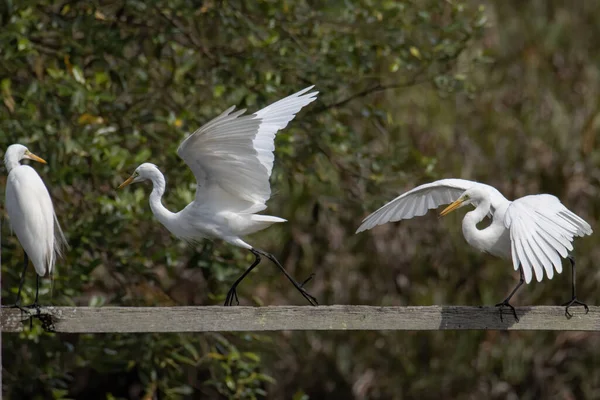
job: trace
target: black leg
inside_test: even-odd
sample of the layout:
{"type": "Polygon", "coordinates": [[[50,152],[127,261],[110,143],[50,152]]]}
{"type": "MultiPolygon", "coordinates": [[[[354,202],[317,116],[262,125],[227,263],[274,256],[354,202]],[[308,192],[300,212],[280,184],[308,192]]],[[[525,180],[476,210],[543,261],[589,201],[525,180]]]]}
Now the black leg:
{"type": "Polygon", "coordinates": [[[314,306],[318,305],[318,301],[303,288],[303,285],[307,283],[313,277],[311,276],[307,279],[301,284],[300,284],[292,277],[272,254],[256,249],[250,249],[256,255],[260,254],[266,257],[274,263],[284,274],[288,279],[294,286],[310,304],[314,306]]]}
{"type": "Polygon", "coordinates": [[[573,315],[568,311],[571,306],[575,305],[579,305],[584,307],[586,315],[589,311],[589,307],[584,303],[578,300],[576,294],[576,269],[574,257],[570,254],[568,257],[572,267],[572,299],[561,306],[566,306],[565,311],[565,316],[570,319],[573,315]]]}
{"type": "Polygon", "coordinates": [[[259,264],[261,260],[260,254],[256,253],[251,250],[256,257],[254,263],[236,280],[229,290],[224,304],[226,306],[233,306],[233,301],[234,299],[239,306],[239,301],[236,289],[240,282],[259,264]]]}
{"type": "Polygon", "coordinates": [[[40,307],[38,301],[39,294],[40,280],[41,279],[40,275],[37,275],[36,273],[36,293],[34,303],[31,303],[33,304],[26,306],[29,308],[33,308],[37,310],[38,312],[40,311],[40,307]]]}
{"type": "Polygon", "coordinates": [[[19,286],[18,290],[17,297],[15,304],[20,304],[22,287],[23,287],[25,281],[26,271],[29,263],[29,259],[27,253],[24,252],[24,264],[19,286]]]}
{"type": "Polygon", "coordinates": [[[10,305],[2,305],[2,308],[18,308],[22,310],[23,311],[22,307],[20,305],[22,287],[23,287],[25,280],[26,272],[29,262],[28,256],[24,251],[24,261],[23,270],[21,275],[20,280],[17,296],[15,303],[10,305]]]}
{"type": "MultiPolygon", "coordinates": [[[[36,290],[35,301],[31,305],[25,306],[28,308],[32,308],[36,310],[37,312],[37,316],[39,317],[41,313],[41,308],[38,303],[38,299],[40,282],[41,277],[36,272],[36,290]]],[[[30,319],[30,330],[32,327],[33,315],[30,319]]]]}
{"type": "Polygon", "coordinates": [[[38,274],[36,278],[36,293],[35,298],[34,305],[38,305],[39,290],[40,282],[40,275],[38,274]]]}
{"type": "Polygon", "coordinates": [[[501,322],[503,319],[503,315],[502,311],[504,307],[508,307],[511,309],[514,316],[517,322],[519,322],[519,319],[516,313],[516,311],[514,307],[509,303],[510,300],[519,288],[521,287],[525,280],[523,271],[522,266],[519,266],[520,276],[520,280],[516,287],[513,290],[508,296],[506,299],[505,299],[500,303],[496,304],[496,307],[499,307],[501,322]]]}

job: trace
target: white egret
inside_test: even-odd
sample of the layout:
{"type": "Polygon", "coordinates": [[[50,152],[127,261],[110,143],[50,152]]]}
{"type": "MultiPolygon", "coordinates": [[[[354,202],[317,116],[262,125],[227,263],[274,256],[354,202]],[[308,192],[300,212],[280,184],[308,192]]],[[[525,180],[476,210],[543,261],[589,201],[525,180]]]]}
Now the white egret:
{"type": "Polygon", "coordinates": [[[21,292],[30,258],[37,274],[35,302],[31,305],[37,308],[40,278],[53,272],[56,260],[61,254],[62,245],[66,245],[66,241],[56,217],[49,193],[41,178],[33,168],[27,165],[20,165],[20,160],[27,159],[46,164],[46,161],[30,152],[25,146],[18,144],[13,144],[6,150],[4,161],[8,174],[6,190],[6,209],[10,220],[10,224],[24,250],[24,265],[15,304],[8,307],[20,307],[20,300],[21,292]]]}
{"type": "Polygon", "coordinates": [[[221,239],[231,244],[252,251],[256,260],[235,282],[227,294],[225,305],[232,305],[234,298],[239,305],[236,290],[238,284],[261,262],[261,255],[267,257],[277,266],[308,301],[312,305],[317,305],[317,300],[302,287],[310,278],[300,284],[293,279],[275,257],[246,243],[241,237],[263,230],[273,224],[287,221],[279,217],[255,214],[267,208],[265,202],[270,198],[271,192],[269,181],[274,161],[274,139],[277,132],[285,127],[303,107],[314,101],[318,92],[307,93],[313,85],[270,105],[251,115],[244,115],[245,109],[234,112],[235,106],[230,108],[189,135],[180,145],[177,152],[192,171],[197,181],[195,200],[177,213],[171,212],[162,205],[161,199],[165,190],[165,178],[156,165],[149,163],[141,164],[129,178],[118,187],[122,188],[132,183],[148,180],[154,185],[149,200],[151,209],[156,218],[174,235],[189,242],[196,242],[202,239],[221,239]]]}
{"type": "Polygon", "coordinates": [[[566,316],[570,318],[569,307],[575,304],[583,306],[587,313],[588,307],[577,299],[575,285],[575,260],[568,253],[573,250],[572,242],[575,236],[591,235],[592,230],[589,224],[568,209],[554,196],[548,194],[530,195],[510,202],[494,187],[481,183],[460,179],[444,179],[419,186],[399,196],[365,218],[356,233],[387,223],[424,215],[429,210],[444,204],[452,203],[441,212],[440,216],[444,216],[456,209],[472,203],[476,208],[465,215],[462,224],[463,234],[468,244],[479,250],[504,259],[511,259],[515,270],[520,270],[520,282],[506,299],[495,305],[499,307],[502,318],[502,307],[509,307],[518,321],[515,310],[509,301],[523,282],[530,283],[534,273],[537,280],[541,281],[545,274],[551,280],[555,269],[558,274],[562,272],[561,256],[570,260],[572,267],[572,299],[564,304],[566,316]],[[493,220],[487,228],[478,229],[476,225],[487,216],[493,220]]]}

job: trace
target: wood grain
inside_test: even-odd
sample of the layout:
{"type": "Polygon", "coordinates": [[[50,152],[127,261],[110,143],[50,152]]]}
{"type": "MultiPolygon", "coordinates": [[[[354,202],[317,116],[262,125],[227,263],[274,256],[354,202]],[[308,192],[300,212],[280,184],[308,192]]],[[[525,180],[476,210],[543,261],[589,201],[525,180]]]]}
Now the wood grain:
{"type": "MultiPolygon", "coordinates": [[[[79,333],[138,332],[211,332],[305,330],[543,330],[569,330],[600,331],[600,307],[591,306],[587,315],[581,307],[570,308],[573,317],[569,319],[565,316],[564,307],[552,306],[518,307],[517,312],[521,321],[517,322],[505,309],[502,322],[499,316],[499,310],[494,307],[450,306],[427,306],[387,307],[335,305],[314,307],[304,306],[230,307],[215,306],[183,307],[44,307],[35,318],[40,320],[45,328],[50,331],[79,333]]],[[[29,315],[16,309],[2,309],[0,315],[2,332],[17,332],[27,328],[29,315]]]]}

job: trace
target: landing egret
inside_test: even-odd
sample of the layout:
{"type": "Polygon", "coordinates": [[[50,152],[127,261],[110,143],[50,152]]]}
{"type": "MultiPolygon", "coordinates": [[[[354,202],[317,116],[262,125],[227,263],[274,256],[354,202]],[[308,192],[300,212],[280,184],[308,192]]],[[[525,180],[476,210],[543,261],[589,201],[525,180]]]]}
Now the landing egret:
{"type": "Polygon", "coordinates": [[[24,264],[15,304],[9,307],[20,307],[20,296],[30,258],[37,273],[35,302],[31,306],[38,307],[38,301],[40,277],[53,272],[56,260],[61,254],[62,246],[67,244],[57,219],[49,193],[41,178],[33,168],[27,165],[20,165],[20,160],[27,159],[46,164],[46,161],[30,152],[25,146],[18,144],[13,144],[6,150],[4,161],[8,174],[6,190],[6,209],[10,220],[10,224],[24,250],[24,264]]]}
{"type": "Polygon", "coordinates": [[[302,287],[310,278],[300,284],[294,280],[274,256],[248,244],[240,237],[263,230],[273,224],[287,221],[279,217],[255,214],[267,208],[265,204],[271,194],[269,181],[274,161],[274,138],[277,132],[285,127],[303,107],[314,101],[318,92],[307,93],[313,85],[270,105],[251,115],[244,115],[245,109],[234,112],[235,105],[195,131],[180,144],[177,153],[191,169],[197,181],[195,200],[177,213],[171,212],[162,205],[161,199],[165,190],[165,178],[156,165],[149,163],[142,163],[128,179],[118,187],[122,188],[132,183],[148,180],[154,185],[149,199],[151,209],[156,218],[174,235],[189,242],[196,242],[202,239],[221,239],[231,244],[248,250],[254,254],[255,260],[251,265],[233,284],[226,297],[225,305],[232,305],[234,299],[239,304],[236,289],[238,285],[261,261],[261,255],[271,260],[285,275],[311,305],[317,305],[317,300],[302,287]]]}
{"type": "Polygon", "coordinates": [[[551,280],[555,269],[558,274],[562,272],[561,256],[570,260],[572,267],[572,299],[564,304],[566,317],[571,317],[569,307],[576,304],[584,307],[587,314],[588,306],[577,299],[575,284],[576,271],[574,258],[568,254],[573,250],[572,242],[575,236],[583,236],[592,234],[591,226],[581,218],[569,210],[554,196],[547,194],[529,195],[510,202],[498,190],[489,185],[462,179],[444,179],[419,186],[399,196],[365,218],[358,229],[357,233],[391,221],[392,222],[424,215],[429,210],[444,204],[452,203],[441,212],[439,216],[444,216],[457,209],[472,203],[476,208],[465,215],[462,224],[463,234],[468,244],[479,250],[504,259],[511,259],[515,270],[520,271],[520,281],[506,299],[495,305],[500,308],[500,317],[504,306],[509,307],[518,321],[515,310],[509,301],[523,282],[530,283],[535,272],[536,281],[541,281],[545,274],[551,280]],[[478,229],[477,224],[487,216],[493,220],[487,228],[478,229]]]}

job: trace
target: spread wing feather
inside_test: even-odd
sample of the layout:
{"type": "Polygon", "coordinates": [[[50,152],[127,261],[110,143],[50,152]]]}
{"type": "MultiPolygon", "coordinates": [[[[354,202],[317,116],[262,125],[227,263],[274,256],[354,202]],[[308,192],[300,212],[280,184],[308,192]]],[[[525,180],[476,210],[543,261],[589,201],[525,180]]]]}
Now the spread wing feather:
{"type": "Polygon", "coordinates": [[[516,271],[521,264],[524,271],[526,282],[530,282],[534,273],[539,282],[545,274],[550,280],[554,274],[554,268],[558,273],[562,272],[561,257],[567,257],[569,252],[573,249],[572,242],[575,236],[591,235],[592,231],[590,225],[581,218],[569,210],[554,196],[546,194],[526,196],[513,201],[507,209],[504,221],[506,228],[510,230],[512,261],[516,271]]]}
{"type": "Polygon", "coordinates": [[[481,186],[490,191],[493,207],[496,201],[506,200],[495,188],[478,182],[460,179],[445,179],[421,185],[399,196],[386,204],[365,218],[356,233],[363,231],[388,222],[394,222],[405,219],[410,219],[416,216],[423,216],[429,209],[434,209],[442,205],[451,203],[460,197],[463,192],[475,186],[481,186]]]}
{"type": "Polygon", "coordinates": [[[181,143],[177,152],[193,172],[197,182],[196,200],[206,203],[212,201],[236,211],[256,212],[266,208],[265,204],[271,193],[269,181],[274,161],[274,138],[277,132],[286,127],[300,109],[315,100],[318,92],[307,93],[313,85],[272,104],[252,115],[243,115],[245,110],[233,111],[235,107],[230,108],[198,129],[181,143]]]}

